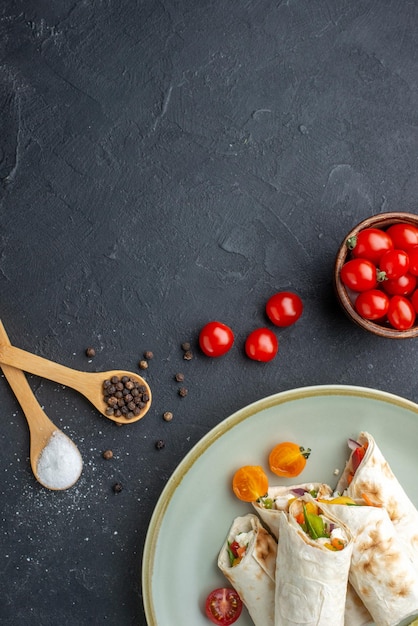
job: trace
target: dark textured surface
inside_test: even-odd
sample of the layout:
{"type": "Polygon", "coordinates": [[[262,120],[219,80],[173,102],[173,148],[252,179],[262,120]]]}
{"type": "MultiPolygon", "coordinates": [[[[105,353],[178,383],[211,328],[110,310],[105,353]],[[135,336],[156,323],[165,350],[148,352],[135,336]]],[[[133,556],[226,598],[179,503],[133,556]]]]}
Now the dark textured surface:
{"type": "Polygon", "coordinates": [[[13,344],[78,369],[137,368],[144,349],[155,352],[145,375],[155,394],[152,409],[143,421],[122,429],[107,421],[74,392],[33,376],[28,378],[47,414],[77,442],[86,464],[80,481],[68,492],[50,493],[35,482],[28,463],[29,437],[25,419],[3,375],[0,380],[1,412],[1,575],[0,622],[6,626],[88,624],[145,625],[140,580],[142,550],[152,510],[170,474],[193,445],[218,422],[245,405],[271,393],[306,385],[337,383],[369,386],[418,400],[416,340],[392,341],[369,336],[344,318],[331,291],[334,255],[347,230],[363,218],[386,210],[416,211],[418,190],[418,4],[392,0],[185,1],[2,1],[0,8],[0,261],[1,317],[13,344]],[[286,287],[299,292],[305,303],[304,315],[294,327],[279,332],[280,356],[265,366],[246,359],[241,348],[248,331],[265,322],[264,303],[271,294],[286,287]],[[199,327],[215,317],[231,325],[236,333],[235,348],[221,360],[206,359],[195,346],[199,327]],[[174,373],[184,371],[189,396],[180,399],[174,373]],[[195,358],[185,363],[180,344],[192,340],[195,358]],[[105,462],[100,455],[106,447],[114,450],[114,460],[105,462]],[[91,361],[84,354],[87,346],[94,345],[98,355],[91,361]],[[116,496],[111,486],[119,480],[125,488],[116,496]],[[168,409],[175,415],[169,424],[161,416],[168,409]],[[156,439],[165,439],[164,450],[154,448],[156,439]]]}

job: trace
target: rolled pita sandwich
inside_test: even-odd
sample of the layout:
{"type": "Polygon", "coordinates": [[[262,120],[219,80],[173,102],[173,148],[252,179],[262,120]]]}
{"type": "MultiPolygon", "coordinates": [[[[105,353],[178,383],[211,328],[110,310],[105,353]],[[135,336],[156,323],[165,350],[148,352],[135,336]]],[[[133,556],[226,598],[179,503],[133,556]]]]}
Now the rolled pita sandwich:
{"type": "Polygon", "coordinates": [[[418,512],[414,505],[397,479],[372,436],[366,432],[360,432],[356,442],[351,441],[351,446],[354,447],[336,488],[337,492],[345,494],[354,499],[362,499],[373,505],[383,506],[387,511],[390,518],[397,530],[399,538],[403,543],[405,549],[415,564],[418,573],[418,512]]]}
{"type": "Polygon", "coordinates": [[[269,486],[267,495],[252,503],[254,509],[274,537],[278,540],[279,532],[280,511],[288,512],[290,503],[295,499],[303,496],[308,493],[315,498],[325,498],[331,495],[332,491],[331,487],[323,483],[303,483],[298,485],[286,486],[282,485],[278,486],[269,486]]]}
{"type": "Polygon", "coordinates": [[[247,609],[255,626],[274,626],[275,600],[275,569],[277,550],[277,543],[262,525],[258,517],[251,513],[234,519],[226,540],[220,551],[218,558],[218,566],[227,579],[236,590],[247,609]]]}
{"type": "Polygon", "coordinates": [[[340,505],[342,504],[323,504],[324,510],[345,524],[350,530],[354,539],[349,575],[349,581],[370,613],[374,622],[380,626],[396,626],[404,621],[408,623],[418,616],[418,577],[414,567],[399,538],[399,533],[391,521],[387,511],[382,507],[340,505]]]}
{"type": "Polygon", "coordinates": [[[372,626],[374,623],[371,615],[349,581],[347,588],[346,602],[345,606],[344,621],[345,626],[372,626]]]}
{"type": "Polygon", "coordinates": [[[344,626],[346,597],[353,542],[352,536],[348,528],[329,513],[324,514],[323,510],[307,500],[298,499],[290,505],[288,514],[281,512],[279,527],[279,547],[276,561],[275,626],[294,626],[299,623],[308,626],[344,626]]]}

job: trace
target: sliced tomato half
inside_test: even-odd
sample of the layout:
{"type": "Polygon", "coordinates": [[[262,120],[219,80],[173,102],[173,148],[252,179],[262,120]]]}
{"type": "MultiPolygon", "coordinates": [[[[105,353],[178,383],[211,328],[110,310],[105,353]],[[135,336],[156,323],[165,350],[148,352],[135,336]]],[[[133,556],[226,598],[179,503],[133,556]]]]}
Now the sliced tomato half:
{"type": "Polygon", "coordinates": [[[238,594],[235,589],[225,587],[212,590],[207,597],[205,607],[206,614],[210,621],[218,626],[229,626],[237,620],[241,614],[242,610],[242,602],[238,594]]]}

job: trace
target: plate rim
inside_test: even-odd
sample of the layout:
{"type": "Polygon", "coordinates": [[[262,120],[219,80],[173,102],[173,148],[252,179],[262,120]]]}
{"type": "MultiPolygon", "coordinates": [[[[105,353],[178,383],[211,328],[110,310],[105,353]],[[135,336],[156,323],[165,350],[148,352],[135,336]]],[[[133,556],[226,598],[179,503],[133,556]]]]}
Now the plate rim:
{"type": "Polygon", "coordinates": [[[383,401],[408,409],[418,414],[418,404],[413,401],[391,392],[364,386],[337,384],[324,384],[299,387],[281,391],[261,398],[237,410],[217,424],[195,443],[178,464],[171,474],[156,503],[148,525],[143,551],[141,572],[142,600],[148,626],[159,626],[156,619],[152,597],[152,584],[154,565],[154,558],[160,530],[164,517],[177,488],[200,456],[219,438],[234,427],[260,411],[295,399],[318,396],[326,396],[341,395],[361,397],[383,401]]]}

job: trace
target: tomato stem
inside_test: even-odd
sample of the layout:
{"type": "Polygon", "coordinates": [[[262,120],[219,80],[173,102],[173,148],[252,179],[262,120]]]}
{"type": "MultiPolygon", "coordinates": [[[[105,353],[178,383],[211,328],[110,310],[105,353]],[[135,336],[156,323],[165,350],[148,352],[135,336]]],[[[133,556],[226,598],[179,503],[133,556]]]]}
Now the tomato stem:
{"type": "Polygon", "coordinates": [[[346,245],[349,250],[353,250],[355,247],[357,243],[357,235],[353,235],[353,236],[348,238],[346,242],[346,245]]]}
{"type": "Polygon", "coordinates": [[[306,459],[308,459],[310,455],[311,451],[311,449],[309,448],[305,449],[301,446],[299,449],[302,456],[306,459]]]}

